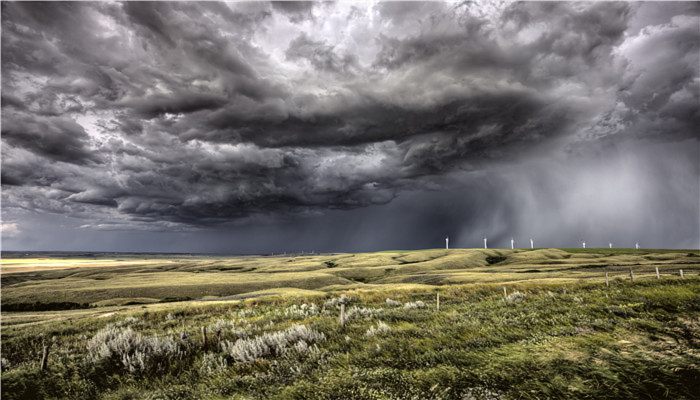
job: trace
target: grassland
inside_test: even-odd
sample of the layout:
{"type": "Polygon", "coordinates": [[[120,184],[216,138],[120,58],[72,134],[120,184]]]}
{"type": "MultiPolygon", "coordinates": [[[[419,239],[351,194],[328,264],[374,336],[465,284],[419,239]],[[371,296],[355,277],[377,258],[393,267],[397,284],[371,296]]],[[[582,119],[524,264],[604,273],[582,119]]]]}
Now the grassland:
{"type": "Polygon", "coordinates": [[[161,256],[26,257],[8,258],[2,260],[2,399],[74,398],[123,399],[444,399],[645,398],[692,399],[700,392],[700,254],[697,250],[559,249],[512,250],[459,249],[265,257],[161,256]],[[42,346],[51,342],[47,370],[40,370],[42,346]],[[311,331],[301,339],[295,335],[296,324],[311,331]],[[346,322],[339,324],[340,304],[345,308],[346,322]],[[610,286],[605,286],[605,272],[609,274],[610,286]],[[205,344],[202,328],[209,334],[205,344]],[[437,311],[436,293],[441,300],[437,311]]]}

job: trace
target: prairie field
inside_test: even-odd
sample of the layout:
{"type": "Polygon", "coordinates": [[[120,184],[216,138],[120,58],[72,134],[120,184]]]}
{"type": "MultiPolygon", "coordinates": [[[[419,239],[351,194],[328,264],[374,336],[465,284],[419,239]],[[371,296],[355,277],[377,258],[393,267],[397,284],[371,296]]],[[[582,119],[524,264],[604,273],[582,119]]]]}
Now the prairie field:
{"type": "Polygon", "coordinates": [[[483,399],[693,399],[700,393],[700,250],[565,249],[434,249],[350,254],[304,254],[269,256],[234,256],[115,254],[2,254],[2,399],[483,399]]]}

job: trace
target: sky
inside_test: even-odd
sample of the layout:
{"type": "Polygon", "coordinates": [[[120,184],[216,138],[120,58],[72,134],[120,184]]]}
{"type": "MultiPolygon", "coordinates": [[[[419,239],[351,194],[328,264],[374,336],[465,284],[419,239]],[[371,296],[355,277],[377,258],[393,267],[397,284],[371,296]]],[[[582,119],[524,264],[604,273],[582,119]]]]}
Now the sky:
{"type": "Polygon", "coordinates": [[[485,236],[492,247],[528,247],[532,237],[537,247],[600,247],[693,248],[700,248],[700,3],[537,2],[244,2],[228,3],[206,2],[2,2],[2,249],[20,250],[255,253],[364,251],[442,247],[447,235],[453,247],[480,247],[485,236]]]}

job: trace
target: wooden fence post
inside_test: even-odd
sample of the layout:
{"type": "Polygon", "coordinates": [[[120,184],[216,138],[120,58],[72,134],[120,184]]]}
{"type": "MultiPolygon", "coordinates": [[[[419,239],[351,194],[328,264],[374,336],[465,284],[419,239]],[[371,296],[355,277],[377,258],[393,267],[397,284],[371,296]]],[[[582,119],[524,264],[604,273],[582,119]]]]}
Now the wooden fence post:
{"type": "Polygon", "coordinates": [[[201,329],[203,344],[203,348],[207,348],[208,347],[208,343],[207,330],[205,326],[202,326],[201,329]]]}
{"type": "Polygon", "coordinates": [[[505,286],[503,287],[504,299],[508,298],[507,297],[507,288],[505,286]]]}
{"type": "Polygon", "coordinates": [[[605,275],[605,281],[606,287],[609,287],[609,274],[606,270],[605,275]]]}
{"type": "Polygon", "coordinates": [[[634,282],[634,274],[632,269],[630,268],[629,272],[630,276],[631,282],[634,282]]]}
{"type": "Polygon", "coordinates": [[[440,294],[441,293],[437,292],[436,297],[436,311],[439,311],[440,309],[440,294]]]}
{"type": "Polygon", "coordinates": [[[341,304],[340,307],[340,311],[339,322],[341,326],[344,326],[345,324],[345,304],[341,304]]]}
{"type": "Polygon", "coordinates": [[[684,278],[683,270],[681,269],[679,270],[680,278],[684,278]]]}
{"type": "Polygon", "coordinates": [[[43,340],[43,345],[41,363],[40,367],[41,371],[43,371],[47,370],[48,366],[48,361],[49,353],[51,345],[51,341],[49,341],[43,340]]]}
{"type": "Polygon", "coordinates": [[[657,265],[655,268],[656,278],[659,279],[660,279],[660,275],[659,270],[657,265]]]}

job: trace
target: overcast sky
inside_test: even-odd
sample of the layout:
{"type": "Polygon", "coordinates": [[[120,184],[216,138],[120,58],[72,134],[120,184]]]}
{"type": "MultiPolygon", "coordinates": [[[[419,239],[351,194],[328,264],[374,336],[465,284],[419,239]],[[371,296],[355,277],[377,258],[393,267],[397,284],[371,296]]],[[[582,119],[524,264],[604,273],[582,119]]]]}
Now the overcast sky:
{"type": "Polygon", "coordinates": [[[650,247],[700,247],[700,3],[587,3],[435,2],[251,3],[147,2],[2,3],[2,186],[3,250],[40,250],[164,251],[246,253],[294,251],[351,251],[441,247],[448,234],[454,247],[478,247],[485,235],[493,246],[529,246],[529,237],[539,246],[576,247],[584,239],[589,246],[650,247]]]}

